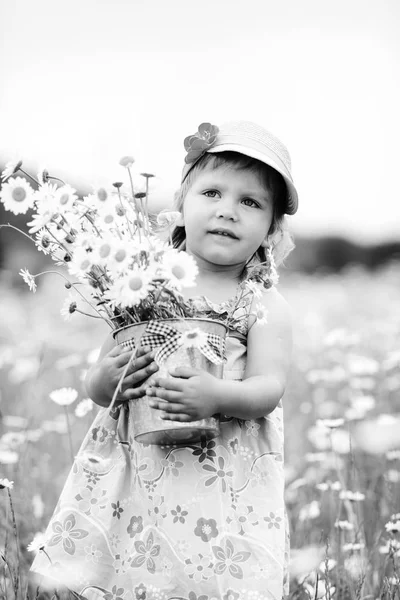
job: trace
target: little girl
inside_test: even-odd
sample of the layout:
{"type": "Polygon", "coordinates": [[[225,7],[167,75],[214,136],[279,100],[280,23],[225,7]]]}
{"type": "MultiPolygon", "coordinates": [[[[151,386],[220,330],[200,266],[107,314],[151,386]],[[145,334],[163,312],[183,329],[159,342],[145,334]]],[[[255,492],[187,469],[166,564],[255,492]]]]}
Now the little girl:
{"type": "MultiPolygon", "coordinates": [[[[274,256],[281,260],[293,247],[285,226],[284,215],[297,212],[297,194],[292,182],[288,152],[281,142],[262,128],[250,122],[233,122],[218,130],[212,127],[201,143],[191,144],[192,137],[184,140],[188,152],[176,201],[180,216],[171,237],[175,247],[186,250],[197,262],[199,272],[193,293],[185,299],[198,316],[224,321],[231,315],[223,380],[201,370],[180,366],[168,377],[158,377],[154,386],[146,388],[145,379],[158,370],[153,353],[144,348],[127,375],[118,398],[118,408],[109,415],[106,408],[99,412],[81,447],[48,528],[46,549],[36,557],[31,570],[65,583],[87,599],[128,600],[281,600],[288,591],[289,538],[284,503],[283,433],[282,401],[291,358],[291,322],[288,306],[275,287],[274,256]],[[191,445],[166,447],[137,443],[128,427],[128,401],[149,394],[151,405],[165,420],[192,421],[220,414],[220,436],[191,445]],[[101,456],[101,460],[90,454],[94,447],[101,456]]],[[[103,407],[109,406],[116,384],[132,352],[120,349],[109,335],[97,363],[88,374],[87,385],[91,398],[103,407]]],[[[204,123],[198,131],[207,134],[204,123]]]]}

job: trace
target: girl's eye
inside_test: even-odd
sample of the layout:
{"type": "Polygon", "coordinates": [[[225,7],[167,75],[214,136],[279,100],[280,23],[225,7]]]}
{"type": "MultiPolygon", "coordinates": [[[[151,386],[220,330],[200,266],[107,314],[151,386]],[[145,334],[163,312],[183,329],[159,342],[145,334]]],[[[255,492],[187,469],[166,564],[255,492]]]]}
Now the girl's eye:
{"type": "Polygon", "coordinates": [[[215,190],[209,190],[203,193],[208,197],[213,198],[217,197],[215,195],[216,194],[219,193],[215,190]],[[207,196],[207,194],[211,194],[211,195],[212,196],[207,196]],[[213,194],[214,194],[213,196],[212,194],[213,194]]]}
{"type": "Polygon", "coordinates": [[[243,203],[248,203],[247,206],[255,206],[253,207],[259,208],[259,206],[255,201],[250,198],[245,198],[244,200],[243,198],[243,203]]]}

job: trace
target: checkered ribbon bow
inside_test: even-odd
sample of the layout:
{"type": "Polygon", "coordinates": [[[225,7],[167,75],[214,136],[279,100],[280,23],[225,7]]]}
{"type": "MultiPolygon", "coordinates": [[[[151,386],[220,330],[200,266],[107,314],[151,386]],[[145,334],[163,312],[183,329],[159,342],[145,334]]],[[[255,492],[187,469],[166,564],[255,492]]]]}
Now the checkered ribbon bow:
{"type": "MultiPolygon", "coordinates": [[[[141,339],[141,345],[150,347],[151,349],[158,348],[155,358],[156,362],[160,364],[166,360],[178,347],[182,345],[185,334],[170,326],[158,321],[150,321],[147,326],[146,330],[141,339]]],[[[225,355],[225,340],[216,334],[207,333],[204,343],[194,346],[209,360],[215,364],[223,364],[225,355]]],[[[135,349],[135,341],[132,339],[122,342],[124,346],[130,349],[135,349]]]]}

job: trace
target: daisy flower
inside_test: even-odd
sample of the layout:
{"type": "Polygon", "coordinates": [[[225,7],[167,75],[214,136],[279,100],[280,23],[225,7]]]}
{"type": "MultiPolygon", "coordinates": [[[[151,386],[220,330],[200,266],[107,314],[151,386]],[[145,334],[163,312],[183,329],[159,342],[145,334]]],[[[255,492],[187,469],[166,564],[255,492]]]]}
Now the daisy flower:
{"type": "Polygon", "coordinates": [[[268,312],[266,308],[260,303],[257,303],[255,307],[255,311],[252,311],[252,316],[253,314],[256,318],[256,323],[262,325],[263,325],[267,324],[268,320],[267,319],[268,312]]]}
{"type": "Polygon", "coordinates": [[[357,501],[361,501],[365,500],[365,496],[363,493],[357,492],[353,492],[349,490],[342,490],[339,495],[340,500],[341,499],[345,499],[356,502],[357,501]]]}
{"type": "Polygon", "coordinates": [[[49,394],[51,400],[57,404],[61,406],[67,406],[73,403],[78,397],[78,393],[75,389],[71,388],[61,388],[53,391],[49,394]]]}
{"type": "Polygon", "coordinates": [[[21,269],[19,273],[19,275],[23,278],[24,282],[28,284],[30,291],[34,292],[35,293],[37,289],[37,286],[35,282],[35,277],[31,274],[29,273],[28,269],[21,269]]]}
{"type": "Polygon", "coordinates": [[[7,478],[3,478],[1,479],[0,480],[0,489],[6,489],[4,488],[13,489],[14,483],[13,481],[9,481],[7,478]]]}
{"type": "Polygon", "coordinates": [[[179,345],[181,345],[185,348],[200,348],[208,343],[207,334],[199,328],[194,328],[190,330],[182,333],[179,341],[179,345]]]}
{"type": "Polygon", "coordinates": [[[94,404],[92,400],[89,398],[85,398],[79,402],[75,409],[75,414],[78,418],[82,418],[83,417],[90,412],[94,408],[94,404]]]}
{"type": "Polygon", "coordinates": [[[69,294],[67,298],[66,298],[62,307],[60,311],[61,316],[63,317],[65,321],[70,321],[72,317],[72,314],[76,311],[77,305],[76,298],[71,294],[69,294]]]}
{"type": "Polygon", "coordinates": [[[7,162],[5,167],[2,173],[1,174],[1,178],[4,183],[10,176],[11,176],[19,170],[19,169],[22,165],[22,161],[18,160],[14,160],[16,161],[11,161],[7,162]]]}
{"type": "Polygon", "coordinates": [[[336,419],[318,419],[317,421],[317,425],[325,427],[330,429],[334,429],[343,426],[345,422],[343,418],[340,418],[336,419]]]}
{"type": "Polygon", "coordinates": [[[119,164],[124,167],[129,168],[127,169],[132,168],[132,167],[134,163],[135,162],[133,157],[131,156],[125,156],[120,159],[119,164]]]}
{"type": "MultiPolygon", "coordinates": [[[[116,238],[107,258],[106,265],[112,276],[115,280],[121,273],[126,273],[129,269],[132,263],[132,254],[135,250],[130,240],[118,240],[116,238]]],[[[107,246],[102,246],[103,253],[107,251],[107,246]]]]}
{"type": "Polygon", "coordinates": [[[0,464],[5,464],[9,465],[14,464],[18,462],[19,456],[17,452],[11,450],[5,449],[0,448],[0,464]]]}
{"type": "Polygon", "coordinates": [[[180,252],[173,250],[167,251],[163,257],[162,264],[165,276],[173,286],[180,290],[185,287],[191,287],[195,285],[195,279],[198,273],[198,268],[193,258],[185,252],[180,252]]]}
{"type": "Polygon", "coordinates": [[[67,184],[57,189],[55,193],[55,200],[58,205],[60,211],[64,212],[72,209],[74,203],[78,198],[76,194],[76,190],[67,184]]]}
{"type": "Polygon", "coordinates": [[[88,273],[93,266],[93,253],[87,251],[83,246],[79,246],[73,250],[73,254],[71,260],[68,264],[68,269],[70,274],[78,276],[80,278],[84,278],[88,273]]]}
{"type": "Polygon", "coordinates": [[[163,229],[172,228],[181,216],[181,213],[177,211],[170,211],[166,210],[160,212],[157,216],[157,225],[163,229]]]}
{"type": "Polygon", "coordinates": [[[16,215],[20,214],[24,214],[33,207],[35,199],[34,190],[26,180],[20,177],[16,177],[5,183],[3,183],[0,193],[0,198],[4,205],[5,209],[12,212],[16,215]]]}
{"type": "Polygon", "coordinates": [[[47,543],[47,539],[43,533],[36,533],[33,540],[28,544],[27,549],[30,552],[34,552],[36,553],[42,550],[43,550],[47,543]]]}
{"type": "Polygon", "coordinates": [[[36,234],[35,244],[39,251],[42,251],[45,255],[49,254],[54,246],[51,241],[51,239],[48,233],[45,228],[41,228],[36,234]]]}
{"type": "Polygon", "coordinates": [[[151,284],[153,277],[153,273],[150,269],[144,270],[134,268],[115,282],[107,293],[108,298],[114,306],[129,307],[137,305],[148,295],[151,290],[151,284]]]}
{"type": "Polygon", "coordinates": [[[262,294],[259,284],[258,286],[254,281],[248,280],[247,280],[245,284],[245,291],[253,293],[254,297],[258,299],[261,298],[262,294]]]}

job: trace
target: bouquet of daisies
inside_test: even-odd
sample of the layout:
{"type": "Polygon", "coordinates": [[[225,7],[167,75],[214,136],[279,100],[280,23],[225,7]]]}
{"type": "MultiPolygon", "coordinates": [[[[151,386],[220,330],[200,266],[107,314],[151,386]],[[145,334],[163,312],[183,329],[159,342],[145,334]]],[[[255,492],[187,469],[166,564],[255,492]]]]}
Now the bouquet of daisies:
{"type": "MultiPolygon", "coordinates": [[[[0,199],[6,209],[17,215],[33,211],[33,215],[28,223],[29,235],[38,249],[52,258],[58,266],[65,266],[69,276],[56,272],[66,279],[66,287],[74,291],[75,295],[70,294],[63,309],[65,317],[78,309],[76,299],[80,296],[91,308],[91,315],[103,318],[114,329],[143,321],[171,318],[186,318],[192,316],[180,293],[183,287],[194,285],[197,269],[195,262],[186,252],[176,250],[156,234],[157,222],[149,215],[148,204],[149,181],[154,175],[142,172],[143,191],[135,191],[132,173],[133,157],[123,157],[119,164],[127,170],[129,180],[128,189],[120,182],[113,184],[110,189],[100,188],[81,198],[72,187],[44,171],[35,179],[22,169],[22,162],[8,164],[3,172],[0,199]],[[35,182],[35,190],[27,179],[35,182]],[[19,171],[26,177],[18,176],[19,171]]],[[[36,291],[36,278],[44,273],[33,275],[23,268],[20,273],[32,291],[36,291]]],[[[168,226],[173,227],[174,213],[161,215],[158,219],[168,226]]]]}

